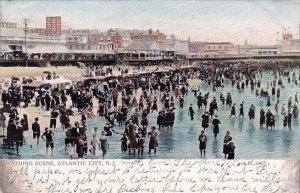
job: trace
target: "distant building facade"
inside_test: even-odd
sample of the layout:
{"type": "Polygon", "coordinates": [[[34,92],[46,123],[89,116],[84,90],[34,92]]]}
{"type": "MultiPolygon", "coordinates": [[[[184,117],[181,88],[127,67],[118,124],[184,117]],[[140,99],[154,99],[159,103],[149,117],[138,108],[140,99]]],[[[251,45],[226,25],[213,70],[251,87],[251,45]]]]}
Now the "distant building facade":
{"type": "Polygon", "coordinates": [[[27,31],[28,34],[35,34],[41,36],[45,36],[46,34],[46,29],[44,28],[28,28],[27,31]]]}
{"type": "Polygon", "coordinates": [[[49,36],[61,36],[62,32],[61,29],[61,18],[60,16],[56,16],[54,17],[46,17],[46,35],[49,36]]]}
{"type": "Polygon", "coordinates": [[[0,21],[0,27],[12,28],[16,28],[17,27],[17,23],[9,22],[4,22],[0,21]]]}
{"type": "Polygon", "coordinates": [[[40,59],[48,54],[61,54],[68,53],[68,50],[66,48],[65,42],[58,37],[53,37],[41,36],[34,34],[27,34],[26,43],[26,49],[25,46],[25,39],[24,28],[20,28],[16,27],[17,28],[7,27],[0,27],[0,46],[1,44],[0,51],[0,59],[8,60],[12,59],[13,60],[21,60],[25,59],[26,50],[28,55],[28,59],[36,58],[37,55],[40,59]]]}
{"type": "Polygon", "coordinates": [[[153,29],[148,29],[150,30],[141,33],[135,34],[135,33],[131,35],[131,39],[133,40],[137,40],[152,41],[162,42],[166,40],[166,35],[163,35],[165,34],[159,32],[159,30],[155,31],[151,30],[153,29]]]}
{"type": "Polygon", "coordinates": [[[228,57],[232,55],[233,48],[234,48],[232,43],[228,42],[190,42],[189,45],[189,52],[188,57],[191,58],[211,58],[224,57],[228,57]]]}
{"type": "Polygon", "coordinates": [[[300,39],[295,39],[293,38],[293,34],[289,33],[283,33],[282,35],[282,39],[280,43],[281,44],[282,54],[285,55],[300,55],[300,39]]]}

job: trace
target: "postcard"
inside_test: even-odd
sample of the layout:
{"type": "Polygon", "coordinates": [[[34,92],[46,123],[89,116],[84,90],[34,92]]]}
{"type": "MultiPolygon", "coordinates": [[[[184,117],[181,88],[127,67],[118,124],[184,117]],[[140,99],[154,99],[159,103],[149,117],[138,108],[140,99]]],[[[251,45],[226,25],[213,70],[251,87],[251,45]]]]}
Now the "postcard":
{"type": "Polygon", "coordinates": [[[300,142],[299,103],[300,81],[300,4],[299,0],[279,1],[229,1],[1,1],[0,40],[0,161],[1,174],[0,193],[25,193],[29,192],[64,193],[164,192],[285,193],[300,193],[300,142]]]}

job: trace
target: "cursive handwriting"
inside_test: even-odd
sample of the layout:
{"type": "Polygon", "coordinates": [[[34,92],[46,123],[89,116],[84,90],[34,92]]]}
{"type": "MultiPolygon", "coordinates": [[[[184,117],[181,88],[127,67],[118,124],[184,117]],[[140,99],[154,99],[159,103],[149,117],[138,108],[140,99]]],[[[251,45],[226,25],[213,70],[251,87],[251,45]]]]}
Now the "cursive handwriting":
{"type": "Polygon", "coordinates": [[[45,161],[41,160],[37,161],[26,160],[19,163],[16,161],[2,161],[1,167],[1,172],[2,176],[0,189],[5,193],[30,193],[34,192],[49,193],[118,193],[143,192],[156,193],[181,192],[220,193],[224,192],[239,193],[300,193],[299,180],[300,163],[292,163],[281,160],[274,161],[256,160],[194,160],[180,159],[178,160],[80,160],[65,161],[61,160],[53,161],[45,161]]]}

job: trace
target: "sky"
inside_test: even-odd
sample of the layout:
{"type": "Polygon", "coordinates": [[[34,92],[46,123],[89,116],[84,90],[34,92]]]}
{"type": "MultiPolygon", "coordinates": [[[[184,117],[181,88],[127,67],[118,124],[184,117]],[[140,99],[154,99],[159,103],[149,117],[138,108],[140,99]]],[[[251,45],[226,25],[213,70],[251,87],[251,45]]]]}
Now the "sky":
{"type": "Polygon", "coordinates": [[[256,0],[245,0],[239,1],[235,0],[211,1],[111,1],[74,1],[70,0],[66,1],[44,1],[38,0],[6,1],[0,0],[0,20],[16,22],[22,26],[25,18],[30,19],[29,27],[45,27],[46,19],[47,16],[61,16],[63,29],[71,28],[76,29],[97,29],[101,31],[105,31],[110,28],[135,29],[148,29],[159,30],[167,35],[174,34],[178,39],[187,40],[189,36],[192,41],[228,41],[237,44],[244,44],[246,39],[249,44],[268,45],[275,44],[277,39],[281,38],[280,34],[284,31],[283,28],[294,34],[294,37],[299,38],[300,26],[300,0],[268,0],[264,1],[256,0]]]}

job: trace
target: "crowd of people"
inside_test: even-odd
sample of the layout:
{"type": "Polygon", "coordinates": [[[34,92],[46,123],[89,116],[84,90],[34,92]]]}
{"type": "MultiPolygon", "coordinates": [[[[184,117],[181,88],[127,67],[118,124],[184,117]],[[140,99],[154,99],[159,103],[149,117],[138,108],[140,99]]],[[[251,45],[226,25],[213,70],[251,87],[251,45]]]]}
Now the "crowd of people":
{"type": "MultiPolygon", "coordinates": [[[[118,80],[113,84],[107,80],[107,84],[102,83],[101,87],[92,81],[74,84],[70,87],[58,89],[54,91],[38,89],[24,89],[12,79],[10,89],[2,91],[1,98],[4,107],[0,113],[0,127],[7,130],[4,142],[10,149],[16,145],[17,155],[25,140],[23,133],[32,130],[31,148],[39,144],[40,136],[46,143],[46,154],[48,154],[48,148],[51,147],[51,155],[54,155],[55,141],[53,137],[57,131],[62,131],[65,139],[65,152],[70,154],[71,158],[84,158],[90,155],[96,155],[98,149],[102,151],[102,157],[105,158],[109,148],[109,141],[110,137],[120,136],[120,145],[121,153],[144,155],[144,149],[148,146],[148,154],[156,154],[159,143],[158,137],[160,130],[172,130],[174,126],[176,107],[179,103],[179,110],[187,111],[190,118],[187,122],[194,120],[196,108],[203,109],[201,129],[198,140],[201,157],[206,157],[207,129],[211,123],[215,140],[219,140],[218,136],[222,122],[218,117],[217,112],[220,104],[229,108],[228,118],[244,117],[245,113],[244,101],[234,101],[230,92],[223,93],[224,81],[230,81],[232,86],[236,88],[239,93],[248,88],[262,101],[266,101],[268,110],[260,109],[259,116],[259,123],[262,128],[273,130],[277,121],[271,108],[271,97],[276,97],[277,101],[274,107],[275,113],[280,113],[282,118],[283,131],[291,130],[292,120],[298,118],[298,92],[292,93],[288,101],[279,108],[280,91],[284,88],[281,78],[288,77],[288,83],[297,85],[300,80],[300,75],[296,76],[295,72],[291,73],[283,67],[288,65],[292,70],[298,66],[285,62],[258,62],[247,63],[241,62],[212,62],[189,68],[182,68],[166,71],[151,72],[133,76],[129,84],[123,84],[118,80]],[[38,116],[32,125],[26,123],[27,119],[18,114],[18,107],[26,108],[31,105],[43,112],[49,114],[49,125],[40,125],[38,116]],[[98,133],[99,127],[89,128],[87,122],[97,116],[104,117],[100,119],[106,122],[105,126],[98,133]],[[213,93],[204,93],[200,85],[190,86],[189,79],[200,79],[207,86],[212,87],[213,93]],[[262,74],[266,71],[273,74],[273,80],[264,85],[261,80],[263,79],[262,74]],[[186,99],[187,95],[194,95],[197,104],[191,103],[187,105],[186,99]],[[158,113],[156,120],[156,125],[149,125],[149,118],[154,116],[154,111],[158,113]],[[72,123],[70,116],[80,112],[80,119],[72,123]],[[92,136],[86,135],[89,130],[93,130],[92,136]],[[122,132],[117,131],[115,127],[122,128],[122,132]],[[219,93],[219,100],[214,94],[219,93]],[[41,136],[41,128],[45,129],[41,136]],[[59,120],[60,125],[56,124],[59,120]],[[72,105],[68,106],[70,101],[72,105]]],[[[223,142],[223,149],[224,159],[235,159],[235,143],[228,127],[223,142]]],[[[89,75],[112,75],[112,67],[105,69],[95,68],[89,75]]],[[[256,108],[253,103],[248,109],[248,117],[250,121],[256,117],[256,108]]],[[[118,68],[124,74],[128,73],[127,69],[118,68]]]]}

